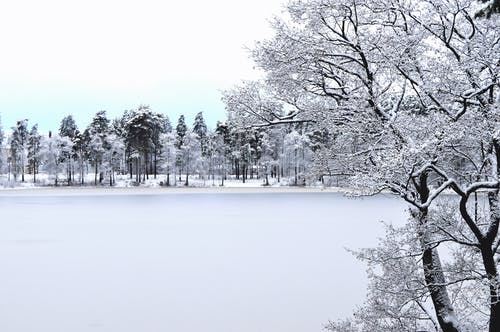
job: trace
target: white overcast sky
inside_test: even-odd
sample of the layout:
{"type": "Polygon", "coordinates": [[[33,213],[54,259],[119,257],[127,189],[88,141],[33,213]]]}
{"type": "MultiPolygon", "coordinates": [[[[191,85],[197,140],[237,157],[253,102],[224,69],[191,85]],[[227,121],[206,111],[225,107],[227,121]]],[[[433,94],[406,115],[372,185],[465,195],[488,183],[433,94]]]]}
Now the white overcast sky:
{"type": "Polygon", "coordinates": [[[189,1],[151,0],[92,0],[80,1],[58,0],[18,0],[3,2],[0,8],[0,119],[4,129],[10,128],[17,120],[28,118],[30,125],[37,123],[42,130],[57,130],[61,119],[71,113],[80,127],[86,126],[97,111],[106,109],[110,118],[118,117],[126,109],[134,108],[141,104],[149,104],[155,111],[167,114],[175,126],[179,114],[185,114],[191,123],[196,112],[202,111],[210,127],[214,126],[216,120],[225,118],[224,106],[221,102],[219,90],[228,88],[242,79],[257,77],[245,46],[251,47],[256,41],[271,35],[269,21],[273,14],[279,14],[286,0],[193,0],[189,1]]]}

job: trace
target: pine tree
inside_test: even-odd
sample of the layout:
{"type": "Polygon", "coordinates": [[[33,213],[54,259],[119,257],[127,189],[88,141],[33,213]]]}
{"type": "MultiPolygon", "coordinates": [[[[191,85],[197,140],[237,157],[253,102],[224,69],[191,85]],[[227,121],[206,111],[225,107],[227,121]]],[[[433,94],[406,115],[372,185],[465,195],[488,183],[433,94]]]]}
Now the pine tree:
{"type": "Polygon", "coordinates": [[[163,115],[158,113],[152,112],[148,106],[142,106],[128,114],[128,119],[125,124],[126,142],[127,150],[136,161],[136,178],[137,182],[141,182],[140,175],[140,169],[144,168],[144,179],[149,178],[149,174],[153,172],[155,179],[157,174],[157,160],[161,150],[161,141],[160,137],[164,130],[164,126],[165,120],[163,115]]]}
{"type": "Polygon", "coordinates": [[[87,129],[82,133],[78,130],[76,130],[75,135],[72,141],[72,152],[77,162],[79,170],[80,178],[80,184],[84,186],[84,176],[86,167],[86,160],[89,154],[88,148],[89,140],[90,142],[89,133],[87,129]]]}
{"type": "Polygon", "coordinates": [[[75,121],[72,116],[73,115],[68,115],[61,120],[61,122],[59,130],[59,135],[62,137],[68,137],[72,139],[73,139],[76,134],[77,128],[77,126],[75,121]]]}
{"type": "Polygon", "coordinates": [[[171,133],[173,130],[170,120],[168,116],[169,115],[164,115],[164,132],[167,133],[171,133]]]}
{"type": "Polygon", "coordinates": [[[12,133],[10,145],[11,145],[11,156],[13,164],[14,174],[15,178],[17,178],[17,174],[21,173],[22,182],[25,182],[24,175],[24,170],[26,159],[26,149],[28,138],[27,119],[18,121],[15,127],[12,127],[12,133]]]}
{"type": "Polygon", "coordinates": [[[197,136],[200,143],[200,145],[201,151],[203,156],[206,156],[207,150],[207,127],[204,120],[202,112],[200,112],[196,115],[195,120],[193,126],[193,131],[197,136]]]}
{"type": "Polygon", "coordinates": [[[183,165],[183,161],[181,155],[182,155],[180,152],[184,145],[184,139],[188,128],[185,122],[185,118],[184,115],[181,115],[178,120],[178,123],[176,127],[176,139],[175,146],[178,151],[177,156],[177,165],[179,173],[179,181],[181,181],[181,176],[183,165]]]}
{"type": "Polygon", "coordinates": [[[94,117],[88,128],[88,132],[90,139],[88,143],[89,150],[88,150],[90,159],[91,159],[94,166],[95,171],[94,184],[97,185],[97,177],[99,173],[99,182],[102,182],[104,175],[99,169],[103,160],[103,157],[108,144],[107,139],[106,139],[109,133],[109,125],[110,121],[106,116],[106,111],[98,111],[94,117]]]}
{"type": "Polygon", "coordinates": [[[133,110],[125,110],[123,114],[120,118],[114,119],[112,125],[112,130],[115,134],[124,139],[125,145],[124,161],[127,166],[130,179],[132,179],[133,175],[133,163],[134,159],[132,155],[133,153],[132,148],[128,141],[128,137],[127,124],[130,119],[132,115],[133,110]]]}
{"type": "MultiPolygon", "coordinates": [[[[75,121],[72,116],[73,115],[68,115],[62,119],[60,126],[59,133],[59,137],[66,137],[73,141],[77,131],[77,126],[75,121]]],[[[72,151],[69,151],[62,156],[63,162],[66,162],[67,168],[67,175],[68,185],[71,185],[73,176],[73,158],[72,151]]]]}
{"type": "Polygon", "coordinates": [[[178,123],[176,127],[176,148],[179,149],[182,147],[183,143],[184,137],[186,134],[187,130],[187,126],[185,122],[185,119],[184,115],[181,115],[178,120],[178,123]]]}
{"type": "Polygon", "coordinates": [[[33,183],[36,183],[36,174],[38,173],[38,169],[40,162],[41,140],[42,138],[38,131],[38,127],[36,123],[32,127],[29,133],[27,146],[28,152],[28,161],[30,169],[33,175],[33,183]]]}

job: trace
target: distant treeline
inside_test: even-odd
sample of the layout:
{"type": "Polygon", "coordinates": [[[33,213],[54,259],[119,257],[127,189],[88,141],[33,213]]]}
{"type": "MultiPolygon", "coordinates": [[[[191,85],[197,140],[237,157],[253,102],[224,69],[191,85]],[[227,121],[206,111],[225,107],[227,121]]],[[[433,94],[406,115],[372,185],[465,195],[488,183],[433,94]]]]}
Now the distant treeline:
{"type": "Polygon", "coordinates": [[[10,182],[29,182],[41,183],[39,174],[44,174],[44,183],[56,185],[115,185],[116,175],[127,175],[134,183],[139,184],[151,178],[160,178],[165,186],[183,184],[187,186],[191,177],[201,178],[222,185],[227,178],[240,180],[244,182],[248,179],[261,179],[264,185],[269,184],[271,178],[276,183],[285,178],[288,184],[304,185],[309,181],[321,180],[322,176],[317,170],[321,160],[316,153],[330,140],[327,133],[309,128],[307,124],[288,124],[265,128],[244,128],[224,122],[217,122],[215,129],[207,128],[202,112],[198,113],[191,127],[186,124],[184,115],[180,116],[174,128],[167,115],[152,111],[149,106],[141,106],[136,109],[125,111],[121,117],[112,120],[108,118],[105,111],[97,112],[88,126],[83,129],[78,128],[71,114],[60,121],[59,131],[41,135],[36,124],[30,127],[27,120],[18,121],[7,138],[0,129],[0,141],[3,145],[0,169],[10,182]],[[93,174],[93,181],[89,182],[89,174],[93,174]]]}

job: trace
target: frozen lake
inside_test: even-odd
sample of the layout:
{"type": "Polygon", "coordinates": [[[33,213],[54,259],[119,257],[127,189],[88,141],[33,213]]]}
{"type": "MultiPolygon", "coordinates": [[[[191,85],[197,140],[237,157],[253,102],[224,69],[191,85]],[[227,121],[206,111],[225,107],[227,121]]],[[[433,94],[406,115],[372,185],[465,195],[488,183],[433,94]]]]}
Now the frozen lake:
{"type": "Polygon", "coordinates": [[[0,192],[0,332],[74,332],[85,331],[156,332],[161,331],[184,332],[206,331],[211,332],[303,332],[320,331],[328,319],[340,318],[350,314],[352,309],[363,301],[366,288],[365,267],[343,249],[373,246],[384,232],[378,220],[400,223],[405,217],[404,206],[396,197],[381,196],[359,199],[344,198],[341,194],[320,192],[183,192],[158,190],[144,192],[130,191],[88,192],[81,190],[0,192]]]}

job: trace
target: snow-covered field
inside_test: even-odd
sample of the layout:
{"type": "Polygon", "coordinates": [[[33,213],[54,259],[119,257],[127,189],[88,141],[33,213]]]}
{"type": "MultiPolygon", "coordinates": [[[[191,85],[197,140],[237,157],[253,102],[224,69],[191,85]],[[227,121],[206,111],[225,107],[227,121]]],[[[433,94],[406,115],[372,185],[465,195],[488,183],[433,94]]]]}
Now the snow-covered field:
{"type": "Polygon", "coordinates": [[[379,196],[361,199],[346,198],[338,193],[307,189],[253,188],[199,189],[167,188],[121,188],[112,190],[92,189],[63,189],[7,190],[0,192],[0,267],[0,332],[108,331],[239,332],[302,332],[321,331],[323,323],[349,314],[356,304],[361,304],[365,293],[365,267],[345,251],[345,247],[356,248],[374,245],[382,230],[379,220],[398,222],[405,218],[404,207],[395,197],[379,196]]]}

